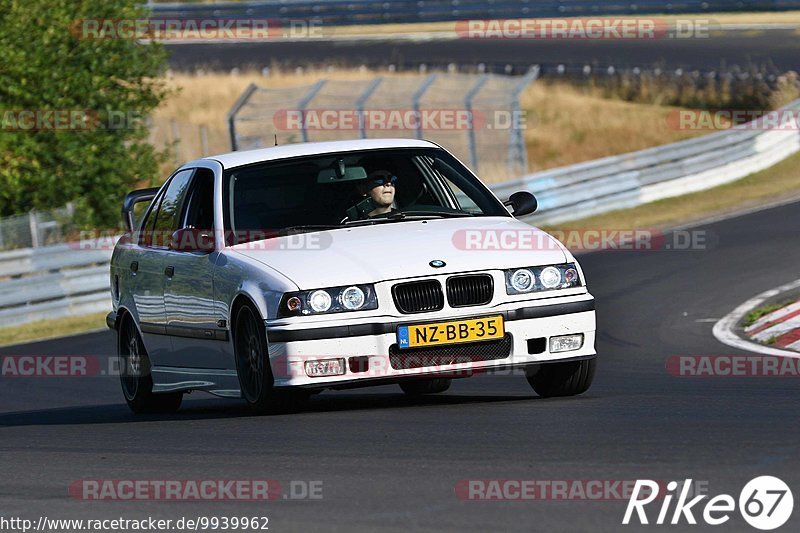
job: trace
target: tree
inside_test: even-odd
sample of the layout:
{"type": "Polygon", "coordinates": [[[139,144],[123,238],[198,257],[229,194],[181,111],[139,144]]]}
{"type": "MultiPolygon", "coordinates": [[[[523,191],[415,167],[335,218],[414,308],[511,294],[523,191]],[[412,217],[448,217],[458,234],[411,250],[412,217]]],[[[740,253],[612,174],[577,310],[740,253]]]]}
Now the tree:
{"type": "Polygon", "coordinates": [[[119,224],[121,200],[127,192],[138,184],[152,182],[155,178],[162,155],[147,143],[148,129],[145,119],[168,93],[161,76],[166,68],[166,52],[159,43],[146,43],[111,32],[100,38],[85,30],[87,21],[106,20],[144,20],[148,14],[138,0],[0,0],[0,192],[0,217],[31,210],[59,207],[71,201],[76,205],[76,223],[83,227],[115,227],[119,224]]]}

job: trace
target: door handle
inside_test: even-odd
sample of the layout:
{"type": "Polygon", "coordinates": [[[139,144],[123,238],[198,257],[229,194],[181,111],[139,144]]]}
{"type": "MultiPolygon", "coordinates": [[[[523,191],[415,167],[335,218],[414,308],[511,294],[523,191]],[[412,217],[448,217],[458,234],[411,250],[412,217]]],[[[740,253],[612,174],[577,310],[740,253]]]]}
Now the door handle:
{"type": "Polygon", "coordinates": [[[164,272],[166,276],[170,278],[174,276],[174,266],[167,266],[164,272]]]}
{"type": "Polygon", "coordinates": [[[138,268],[139,266],[138,261],[133,261],[132,263],[131,261],[130,268],[131,272],[135,273],[138,272],[138,268]]]}

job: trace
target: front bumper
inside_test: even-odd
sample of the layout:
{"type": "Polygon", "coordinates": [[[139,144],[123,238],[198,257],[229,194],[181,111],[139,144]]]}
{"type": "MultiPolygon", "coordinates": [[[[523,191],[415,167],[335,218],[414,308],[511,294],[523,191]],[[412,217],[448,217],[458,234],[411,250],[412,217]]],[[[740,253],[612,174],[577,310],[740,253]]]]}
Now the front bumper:
{"type": "MultiPolygon", "coordinates": [[[[503,315],[506,333],[510,338],[510,355],[484,360],[467,360],[462,357],[454,357],[455,363],[439,359],[436,363],[414,368],[394,368],[389,353],[397,353],[397,326],[431,321],[431,316],[422,319],[411,316],[386,322],[374,322],[366,319],[357,323],[342,323],[313,328],[300,328],[296,326],[267,324],[270,358],[276,386],[328,387],[398,381],[405,378],[439,376],[464,377],[476,373],[499,370],[514,370],[542,363],[589,358],[595,356],[595,323],[594,300],[589,294],[578,297],[554,298],[544,302],[527,302],[523,308],[518,303],[499,308],[475,308],[434,318],[443,321],[480,316],[503,315]],[[345,358],[344,374],[336,376],[307,377],[304,362],[332,358],[345,358]],[[579,333],[584,334],[584,342],[580,349],[567,352],[549,353],[549,337],[579,333]],[[359,361],[354,369],[353,361],[359,361]]],[[[460,353],[457,345],[450,345],[454,353],[460,353]]],[[[476,353],[482,348],[476,344],[476,353]]]]}

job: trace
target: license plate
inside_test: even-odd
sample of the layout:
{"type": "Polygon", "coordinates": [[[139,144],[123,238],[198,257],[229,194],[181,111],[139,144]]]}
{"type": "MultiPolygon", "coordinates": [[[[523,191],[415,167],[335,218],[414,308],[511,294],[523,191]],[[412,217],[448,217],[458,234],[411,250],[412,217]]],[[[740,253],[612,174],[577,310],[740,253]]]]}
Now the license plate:
{"type": "Polygon", "coordinates": [[[479,318],[444,322],[413,325],[406,325],[398,327],[397,336],[399,348],[408,348],[462,343],[496,339],[501,339],[505,336],[503,316],[492,316],[479,318]]]}
{"type": "Polygon", "coordinates": [[[308,377],[319,377],[343,375],[345,372],[345,364],[344,359],[338,358],[336,359],[309,361],[305,361],[305,370],[308,377]]]}

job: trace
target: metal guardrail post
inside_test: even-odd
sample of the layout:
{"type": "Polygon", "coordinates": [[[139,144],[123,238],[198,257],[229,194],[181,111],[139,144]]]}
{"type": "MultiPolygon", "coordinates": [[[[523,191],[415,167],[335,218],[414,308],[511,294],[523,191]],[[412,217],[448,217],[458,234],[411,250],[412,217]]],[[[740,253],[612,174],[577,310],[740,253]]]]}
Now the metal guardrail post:
{"type": "Polygon", "coordinates": [[[35,211],[31,210],[28,215],[29,219],[29,226],[31,238],[31,248],[38,248],[39,244],[38,225],[35,211]]]}
{"type": "Polygon", "coordinates": [[[489,79],[489,75],[485,74],[480,76],[476,82],[467,93],[464,100],[465,108],[468,114],[468,118],[469,124],[467,132],[468,138],[468,147],[473,171],[478,173],[478,163],[477,150],[474,127],[473,104],[474,99],[489,79]]]}
{"type": "Polygon", "coordinates": [[[227,116],[231,146],[232,151],[238,151],[238,145],[235,127],[236,116],[239,112],[249,100],[253,94],[258,88],[255,84],[251,83],[235,103],[229,112],[227,116]]]}
{"type": "Polygon", "coordinates": [[[416,139],[423,139],[423,132],[422,123],[420,115],[420,100],[438,77],[438,74],[431,74],[426,78],[412,96],[412,105],[417,118],[416,139]]]}
{"type": "Polygon", "coordinates": [[[519,126],[518,120],[521,118],[521,109],[520,98],[523,91],[532,83],[537,79],[540,73],[540,66],[535,64],[516,86],[512,94],[512,120],[513,120],[509,143],[508,168],[509,175],[514,175],[515,171],[514,167],[515,163],[519,166],[520,171],[524,173],[528,171],[528,167],[527,152],[525,144],[523,131],[519,126]]]}
{"type": "Polygon", "coordinates": [[[373,80],[364,92],[358,99],[356,103],[356,107],[359,119],[359,124],[360,138],[364,140],[367,136],[366,131],[366,123],[364,115],[364,109],[367,101],[382,82],[385,79],[381,76],[373,80]]]}
{"type": "Polygon", "coordinates": [[[323,79],[314,84],[304,98],[298,103],[298,110],[302,111],[301,120],[301,133],[303,142],[308,142],[308,135],[305,118],[305,111],[307,106],[327,82],[327,80],[323,79]]]}

